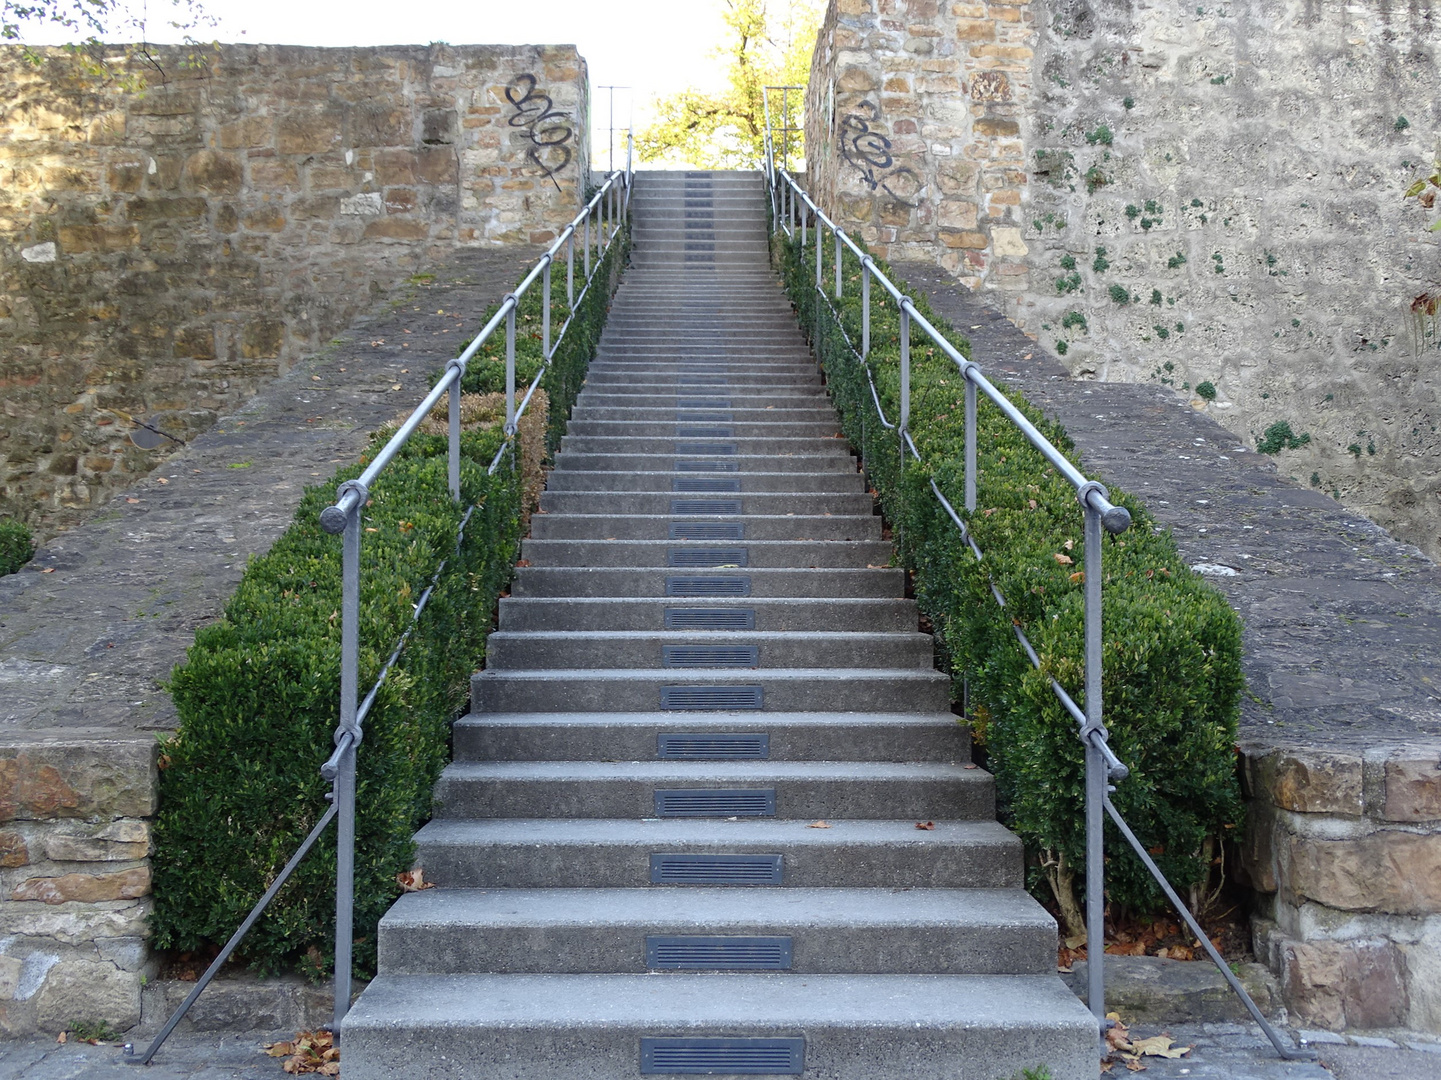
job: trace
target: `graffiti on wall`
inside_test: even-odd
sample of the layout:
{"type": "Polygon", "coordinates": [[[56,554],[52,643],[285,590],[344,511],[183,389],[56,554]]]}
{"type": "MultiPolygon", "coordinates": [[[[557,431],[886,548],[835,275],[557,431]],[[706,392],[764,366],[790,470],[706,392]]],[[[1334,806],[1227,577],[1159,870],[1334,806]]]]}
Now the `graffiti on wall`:
{"type": "Polygon", "coordinates": [[[917,174],[908,167],[896,164],[889,139],[873,127],[879,119],[879,108],[871,101],[862,101],[840,121],[839,139],[842,158],[860,174],[862,180],[871,191],[882,190],[898,202],[913,207],[923,186],[917,174]]]}
{"type": "Polygon", "coordinates": [[[525,73],[517,76],[506,86],[505,97],[515,110],[508,120],[509,126],[523,131],[529,143],[525,157],[560,189],[556,175],[572,161],[572,150],[566,145],[574,134],[568,117],[555,109],[552,98],[538,89],[538,80],[533,74],[525,73]]]}

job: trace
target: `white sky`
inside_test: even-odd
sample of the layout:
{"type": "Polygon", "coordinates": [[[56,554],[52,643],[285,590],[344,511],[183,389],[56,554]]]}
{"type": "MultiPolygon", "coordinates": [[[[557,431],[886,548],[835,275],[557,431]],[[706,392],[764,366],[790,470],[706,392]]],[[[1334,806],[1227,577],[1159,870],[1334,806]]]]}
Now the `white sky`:
{"type": "MultiPolygon", "coordinates": [[[[599,89],[609,84],[633,87],[636,128],[644,126],[649,98],[693,86],[704,89],[720,88],[724,71],[713,52],[724,36],[720,0],[482,0],[478,3],[397,3],[387,0],[201,0],[218,25],[195,32],[200,40],[326,46],[445,43],[458,44],[576,44],[588,62],[593,92],[592,122],[596,147],[603,155],[607,137],[609,91],[599,89]]],[[[148,39],[160,43],[179,39],[163,25],[171,5],[151,1],[148,39]]],[[[616,125],[623,128],[629,118],[625,92],[616,91],[616,125]]],[[[26,34],[26,40],[39,44],[58,40],[54,32],[40,29],[26,34]]],[[[133,0],[132,9],[139,11],[143,0],[133,0]]]]}

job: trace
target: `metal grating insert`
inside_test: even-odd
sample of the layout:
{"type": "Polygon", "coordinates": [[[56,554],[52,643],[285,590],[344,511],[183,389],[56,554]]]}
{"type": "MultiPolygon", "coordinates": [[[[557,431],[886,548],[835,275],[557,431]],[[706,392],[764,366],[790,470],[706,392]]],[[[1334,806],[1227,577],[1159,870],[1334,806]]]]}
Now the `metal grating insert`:
{"type": "Polygon", "coordinates": [[[688,254],[694,252],[704,252],[713,253],[715,250],[715,244],[711,242],[694,242],[687,240],[684,245],[684,249],[688,254]]]}
{"type": "Polygon", "coordinates": [[[762,732],[731,732],[711,733],[699,732],[695,733],[662,733],[657,735],[657,758],[663,760],[769,760],[769,734],[762,732]]]}
{"type": "Polygon", "coordinates": [[[678,426],[676,432],[676,438],[699,438],[703,439],[728,438],[734,438],[733,428],[727,427],[690,427],[678,426]]]}
{"type": "Polygon", "coordinates": [[[690,596],[749,596],[751,591],[751,579],[747,576],[667,576],[665,595],[685,597],[690,596]]]}
{"type": "Polygon", "coordinates": [[[738,515],[742,514],[741,499],[672,499],[670,513],[674,515],[738,515]]]}
{"type": "Polygon", "coordinates": [[[748,563],[748,548],[679,548],[668,550],[668,565],[674,567],[717,567],[726,566],[745,567],[748,563]]]}
{"type": "Polygon", "coordinates": [[[731,409],[731,402],[729,398],[718,397],[700,398],[693,398],[677,397],[676,407],[686,409],[731,409]]]}
{"type": "Polygon", "coordinates": [[[662,668],[757,668],[759,664],[759,647],[754,645],[679,644],[662,646],[662,668]]]}
{"type": "Polygon", "coordinates": [[[737,451],[737,445],[733,443],[706,443],[684,444],[677,443],[675,449],[675,454],[711,455],[718,456],[736,455],[737,451]]]}
{"type": "Polygon", "coordinates": [[[678,472],[739,472],[739,463],[734,460],[677,460],[674,464],[674,470],[678,472]]]}
{"type": "Polygon", "coordinates": [[[763,708],[763,692],[761,686],[720,685],[716,686],[660,686],[660,709],[670,711],[698,711],[759,710],[763,708]]]}
{"type": "Polygon", "coordinates": [[[741,493],[741,481],[739,477],[716,477],[694,476],[692,477],[678,477],[673,479],[673,491],[680,493],[741,493]]]}
{"type": "Polygon", "coordinates": [[[800,1075],[804,1072],[805,1038],[677,1038],[643,1037],[641,1041],[641,1075],[679,1074],[686,1075],[722,1074],[737,1075],[800,1075]]]}
{"type": "Polygon", "coordinates": [[[790,970],[792,961],[792,938],[787,936],[770,936],[648,935],[646,939],[646,966],[648,970],[790,970]]]}
{"type": "Polygon", "coordinates": [[[654,813],[659,818],[682,817],[775,817],[775,789],[661,789],[654,792],[654,813]]]}
{"type": "Polygon", "coordinates": [[[705,609],[697,608],[667,608],[664,617],[665,629],[722,630],[755,630],[755,609],[733,608],[705,609]]]}
{"type": "Polygon", "coordinates": [[[744,522],[711,522],[689,521],[689,522],[670,522],[668,538],[674,540],[744,540],[744,522]]]}
{"type": "Polygon", "coordinates": [[[779,854],[658,853],[650,856],[650,879],[652,884],[703,885],[781,885],[783,881],[783,857],[779,854]]]}

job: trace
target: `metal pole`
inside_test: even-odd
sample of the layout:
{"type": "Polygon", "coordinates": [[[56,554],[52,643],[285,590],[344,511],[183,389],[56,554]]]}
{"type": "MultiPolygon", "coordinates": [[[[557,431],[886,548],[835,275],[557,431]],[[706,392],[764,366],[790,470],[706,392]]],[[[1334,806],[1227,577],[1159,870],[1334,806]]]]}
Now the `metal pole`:
{"type": "Polygon", "coordinates": [[[505,429],[506,434],[513,434],[515,429],[515,313],[518,303],[513,296],[509,297],[512,302],[506,316],[506,350],[505,429]]]}
{"type": "Polygon", "coordinates": [[[789,169],[788,147],[789,143],[790,121],[788,98],[789,87],[784,87],[783,91],[782,114],[782,129],[783,145],[782,154],[783,168],[789,169]]]}
{"type": "Polygon", "coordinates": [[[613,147],[615,126],[614,123],[614,92],[615,86],[610,86],[609,91],[609,131],[608,154],[607,162],[609,171],[614,171],[614,166],[613,147]]]}
{"type": "Polygon", "coordinates": [[[824,249],[821,224],[818,217],[816,225],[816,248],[815,257],[816,279],[815,283],[817,291],[821,293],[823,286],[823,253],[824,249]]]}
{"type": "Polygon", "coordinates": [[[835,298],[838,300],[842,298],[842,245],[839,227],[835,231],[835,298]]]}
{"type": "Polygon", "coordinates": [[[590,276],[591,246],[590,235],[590,231],[591,210],[588,208],[585,214],[584,221],[584,240],[583,244],[584,254],[584,278],[588,283],[590,276]]]}
{"type": "MultiPolygon", "coordinates": [[[[333,794],[337,810],[337,856],[334,1003],[334,1035],[338,1040],[342,1022],[350,1006],[352,965],[356,773],[356,737],[352,739],[339,759],[333,794]]],[[[361,498],[347,518],[342,539],[342,576],[340,721],[337,738],[344,732],[359,733],[357,725],[359,586],[362,517],[367,499],[361,498]]]]}
{"type": "Polygon", "coordinates": [[[461,426],[461,381],[458,375],[449,390],[448,443],[448,458],[449,486],[453,499],[458,502],[461,496],[460,489],[460,448],[461,426]]]}
{"type": "Polygon", "coordinates": [[[801,230],[802,246],[803,251],[807,241],[807,216],[805,204],[799,204],[799,208],[801,230]]]}
{"type": "Polygon", "coordinates": [[[573,311],[574,305],[574,229],[572,228],[567,240],[567,269],[566,273],[567,289],[567,311],[573,311]]]}
{"type": "Polygon", "coordinates": [[[1103,1025],[1106,1017],[1104,971],[1104,845],[1103,830],[1107,777],[1106,762],[1095,739],[1102,733],[1102,623],[1101,619],[1102,549],[1102,518],[1099,512],[1086,504],[1084,573],[1085,607],[1085,724],[1082,735],[1085,748],[1086,880],[1087,957],[1088,963],[1088,1001],[1093,1014],[1103,1025]]]}
{"type": "Polygon", "coordinates": [[[965,508],[969,511],[976,510],[977,490],[977,386],[967,378],[965,382],[965,508]]]}
{"type": "Polygon", "coordinates": [[[908,309],[903,303],[900,307],[900,355],[901,361],[900,394],[900,407],[897,425],[897,432],[900,443],[901,466],[904,471],[905,459],[905,438],[907,431],[910,405],[910,316],[908,309]]]}
{"type": "Polygon", "coordinates": [[[862,358],[868,357],[870,346],[870,332],[871,310],[870,292],[871,278],[869,266],[863,262],[862,270],[862,358]]]}
{"type": "Polygon", "coordinates": [[[552,304],[551,289],[551,264],[548,257],[543,273],[542,285],[543,291],[542,303],[543,311],[543,357],[548,360],[551,354],[551,308],[552,304]]]}

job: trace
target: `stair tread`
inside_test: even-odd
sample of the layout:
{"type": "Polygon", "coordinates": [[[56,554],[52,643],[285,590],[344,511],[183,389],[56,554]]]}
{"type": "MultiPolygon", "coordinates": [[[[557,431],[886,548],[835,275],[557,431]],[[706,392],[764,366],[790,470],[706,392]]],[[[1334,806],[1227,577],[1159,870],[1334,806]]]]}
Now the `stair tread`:
{"type": "Polygon", "coordinates": [[[915,819],[837,819],[829,829],[811,828],[809,823],[796,819],[753,818],[737,820],[689,818],[497,818],[455,819],[437,818],[423,826],[416,837],[420,844],[499,844],[595,846],[631,846],[647,850],[686,849],[753,852],[801,847],[822,849],[874,844],[890,850],[906,848],[921,849],[945,846],[972,848],[989,844],[1020,848],[1014,834],[992,819],[932,820],[930,830],[917,829],[915,819]]]}

